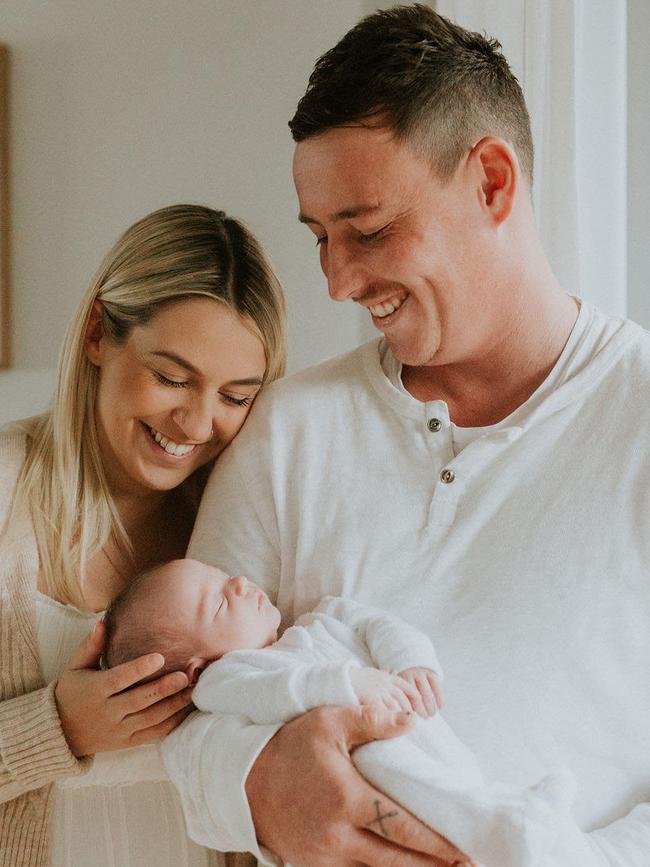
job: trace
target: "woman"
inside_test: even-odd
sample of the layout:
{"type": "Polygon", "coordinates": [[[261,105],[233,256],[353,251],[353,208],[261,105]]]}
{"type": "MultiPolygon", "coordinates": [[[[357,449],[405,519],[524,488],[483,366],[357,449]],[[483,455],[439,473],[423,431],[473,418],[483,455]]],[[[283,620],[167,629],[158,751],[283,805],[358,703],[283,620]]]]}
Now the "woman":
{"type": "Polygon", "coordinates": [[[160,669],[163,659],[155,653],[108,672],[96,670],[104,641],[101,623],[80,644],[108,603],[136,572],[185,552],[208,467],[241,428],[261,385],[282,375],[284,364],[284,304],[281,289],[256,240],[240,223],[208,208],[181,204],[156,211],[129,228],[108,255],[69,328],[61,355],[58,384],[49,413],[12,426],[0,440],[0,865],[93,865],[97,867],[152,864],[197,867],[217,862],[217,857],[186,839],[179,803],[152,747],[124,750],[160,739],[186,717],[190,700],[187,679],[178,671],[123,693],[143,676],[160,669]]]}

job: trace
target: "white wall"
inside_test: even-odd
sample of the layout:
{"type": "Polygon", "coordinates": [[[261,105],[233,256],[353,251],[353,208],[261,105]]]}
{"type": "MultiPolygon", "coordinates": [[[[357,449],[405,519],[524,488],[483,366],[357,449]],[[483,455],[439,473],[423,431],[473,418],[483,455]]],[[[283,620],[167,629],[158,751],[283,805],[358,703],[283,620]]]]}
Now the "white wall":
{"type": "Polygon", "coordinates": [[[650,171],[648,165],[648,156],[650,152],[650,116],[649,103],[650,81],[650,3],[646,0],[628,0],[628,303],[629,316],[650,329],[650,171]]]}
{"type": "Polygon", "coordinates": [[[245,220],[266,246],[287,292],[290,312],[290,369],[296,369],[360,342],[360,311],[329,301],[309,231],[296,222],[297,206],[290,175],[292,144],[287,126],[316,57],[331,46],[363,14],[362,0],[82,0],[0,0],[0,37],[11,49],[13,326],[13,371],[0,373],[0,422],[46,402],[52,378],[32,371],[53,368],[66,323],[105,252],[124,228],[147,212],[171,202],[194,201],[220,207],[245,220]]]}

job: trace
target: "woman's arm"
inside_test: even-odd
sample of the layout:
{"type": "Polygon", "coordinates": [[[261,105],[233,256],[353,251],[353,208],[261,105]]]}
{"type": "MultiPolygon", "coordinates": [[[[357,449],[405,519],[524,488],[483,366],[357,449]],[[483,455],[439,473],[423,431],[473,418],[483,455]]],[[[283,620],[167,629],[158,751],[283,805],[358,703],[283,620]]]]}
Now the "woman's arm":
{"type": "Polygon", "coordinates": [[[54,697],[54,683],[50,685],[0,703],[0,802],[9,801],[26,792],[70,776],[83,774],[89,767],[90,759],[77,759],[71,751],[63,732],[54,697]]]}
{"type": "MultiPolygon", "coordinates": [[[[160,667],[162,659],[158,653],[139,658],[109,671],[96,670],[104,639],[103,625],[99,624],[82,642],[67,669],[55,684],[0,702],[0,801],[8,801],[26,792],[88,771],[92,762],[91,756],[100,751],[113,751],[159,740],[187,716],[191,702],[191,693],[184,673],[174,672],[140,687],[129,689],[135,683],[160,667]]],[[[112,764],[109,760],[106,765],[107,772],[112,764]]]]}

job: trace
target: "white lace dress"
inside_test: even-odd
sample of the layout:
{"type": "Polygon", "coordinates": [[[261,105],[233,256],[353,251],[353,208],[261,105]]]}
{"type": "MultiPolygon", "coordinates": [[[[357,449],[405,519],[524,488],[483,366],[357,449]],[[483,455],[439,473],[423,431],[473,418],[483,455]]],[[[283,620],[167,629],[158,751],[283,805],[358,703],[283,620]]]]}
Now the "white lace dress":
{"type": "MultiPolygon", "coordinates": [[[[51,867],[205,867],[223,867],[223,858],[217,853],[196,845],[187,837],[179,799],[164,770],[157,746],[150,745],[116,752],[98,754],[88,774],[58,783],[55,787],[54,798],[51,867]]],[[[100,615],[83,613],[71,606],[65,606],[41,594],[37,594],[37,636],[44,676],[48,683],[59,676],[81,640],[90,630],[100,615]]]]}

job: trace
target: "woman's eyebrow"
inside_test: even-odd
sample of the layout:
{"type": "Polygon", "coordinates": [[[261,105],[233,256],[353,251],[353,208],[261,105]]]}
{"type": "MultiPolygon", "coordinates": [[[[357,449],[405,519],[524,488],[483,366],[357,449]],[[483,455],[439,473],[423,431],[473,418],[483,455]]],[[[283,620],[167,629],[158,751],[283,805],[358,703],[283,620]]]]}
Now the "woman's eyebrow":
{"type": "Polygon", "coordinates": [[[165,351],[153,351],[148,353],[153,356],[164,358],[186,369],[197,376],[200,372],[187,360],[173,353],[165,351]]]}

